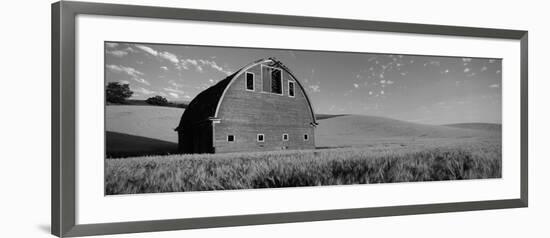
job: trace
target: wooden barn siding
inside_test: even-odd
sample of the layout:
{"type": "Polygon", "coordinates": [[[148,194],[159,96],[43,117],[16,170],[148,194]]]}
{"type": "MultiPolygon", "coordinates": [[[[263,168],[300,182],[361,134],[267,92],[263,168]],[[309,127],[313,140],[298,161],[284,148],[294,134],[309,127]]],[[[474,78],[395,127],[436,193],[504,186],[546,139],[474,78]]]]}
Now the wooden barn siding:
{"type": "Polygon", "coordinates": [[[178,146],[180,152],[187,153],[214,153],[213,144],[213,130],[212,126],[210,122],[203,122],[183,131],[184,132],[178,132],[178,137],[179,141],[178,146]]]}
{"type": "Polygon", "coordinates": [[[214,124],[214,144],[216,152],[254,151],[279,150],[286,146],[289,149],[315,149],[314,128],[309,124],[314,121],[304,94],[298,85],[295,85],[295,97],[288,97],[288,81],[292,77],[283,69],[283,95],[265,93],[262,89],[261,66],[257,65],[247,71],[255,73],[255,92],[245,91],[245,74],[240,75],[233,83],[227,91],[220,106],[218,117],[222,122],[214,124]],[[265,134],[265,142],[256,142],[256,136],[260,133],[265,134]],[[227,142],[227,134],[235,135],[235,142],[227,142]],[[289,133],[289,141],[282,141],[282,133],[289,133]],[[309,137],[309,141],[304,141],[302,136],[307,133],[309,137]]]}

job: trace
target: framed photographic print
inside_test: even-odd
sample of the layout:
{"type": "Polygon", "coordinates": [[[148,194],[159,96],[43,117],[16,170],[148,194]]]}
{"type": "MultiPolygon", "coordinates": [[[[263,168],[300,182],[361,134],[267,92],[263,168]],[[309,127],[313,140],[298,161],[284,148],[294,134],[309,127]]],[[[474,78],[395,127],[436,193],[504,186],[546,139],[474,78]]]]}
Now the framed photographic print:
{"type": "Polygon", "coordinates": [[[62,1],[52,5],[52,233],[61,237],[311,221],[523,207],[527,206],[527,31],[245,13],[62,1]]]}

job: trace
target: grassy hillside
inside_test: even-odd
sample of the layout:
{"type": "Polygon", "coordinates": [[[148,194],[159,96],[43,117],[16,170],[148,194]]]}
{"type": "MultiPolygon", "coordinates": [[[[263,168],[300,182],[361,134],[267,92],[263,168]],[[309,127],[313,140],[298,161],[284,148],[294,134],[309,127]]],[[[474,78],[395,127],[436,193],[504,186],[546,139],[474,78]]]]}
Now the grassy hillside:
{"type": "Polygon", "coordinates": [[[177,126],[184,109],[171,107],[147,106],[131,106],[119,105],[115,106],[106,106],[106,127],[107,157],[120,157],[146,155],[165,154],[175,153],[177,149],[177,134],[174,130],[177,126]]]}
{"type": "Polygon", "coordinates": [[[501,133],[502,128],[502,124],[488,123],[460,123],[456,124],[448,124],[443,126],[458,128],[476,130],[480,130],[497,133],[501,133]]]}
{"type": "Polygon", "coordinates": [[[175,155],[121,159],[106,160],[105,193],[109,195],[120,194],[174,192],[238,189],[267,188],[332,185],[452,180],[495,178],[501,178],[501,149],[499,143],[462,143],[449,146],[431,145],[426,148],[377,149],[365,148],[344,148],[320,150],[264,152],[247,153],[175,155]]]}
{"type": "Polygon", "coordinates": [[[453,142],[457,140],[480,139],[498,139],[500,135],[493,132],[489,132],[485,130],[473,130],[470,128],[464,128],[434,125],[427,125],[402,121],[383,117],[352,115],[345,115],[343,116],[329,118],[319,121],[319,125],[315,132],[316,144],[320,147],[343,146],[356,146],[378,144],[376,143],[405,144],[416,143],[420,141],[438,140],[453,142]]]}

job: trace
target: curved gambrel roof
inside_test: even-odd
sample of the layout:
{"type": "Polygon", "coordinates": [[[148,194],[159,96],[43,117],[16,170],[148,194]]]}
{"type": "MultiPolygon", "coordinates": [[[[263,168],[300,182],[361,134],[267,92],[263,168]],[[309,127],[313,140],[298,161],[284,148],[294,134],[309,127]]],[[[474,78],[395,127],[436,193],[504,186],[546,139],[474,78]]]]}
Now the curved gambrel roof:
{"type": "Polygon", "coordinates": [[[279,67],[285,70],[293,79],[302,90],[306,99],[312,115],[314,125],[317,125],[315,116],[311,102],[303,86],[302,85],[288,68],[279,61],[274,58],[270,58],[266,59],[261,59],[251,63],[225,78],[214,85],[198,94],[190,103],[182,115],[179,125],[175,130],[179,131],[183,130],[187,127],[208,121],[212,119],[217,119],[219,108],[226,92],[234,81],[243,73],[255,66],[261,64],[268,64],[274,67],[279,67]]]}

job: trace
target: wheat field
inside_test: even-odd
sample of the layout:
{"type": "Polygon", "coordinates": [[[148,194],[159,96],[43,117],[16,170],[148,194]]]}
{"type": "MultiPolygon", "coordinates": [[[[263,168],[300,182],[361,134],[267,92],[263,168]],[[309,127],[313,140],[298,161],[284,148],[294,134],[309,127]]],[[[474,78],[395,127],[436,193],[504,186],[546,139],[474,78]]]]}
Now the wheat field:
{"type": "Polygon", "coordinates": [[[138,157],[119,159],[106,159],[105,170],[105,195],[121,194],[175,192],[290,187],[403,182],[501,178],[501,140],[466,140],[458,143],[454,140],[432,140],[412,145],[361,147],[298,151],[189,155],[173,155],[138,157]]]}

